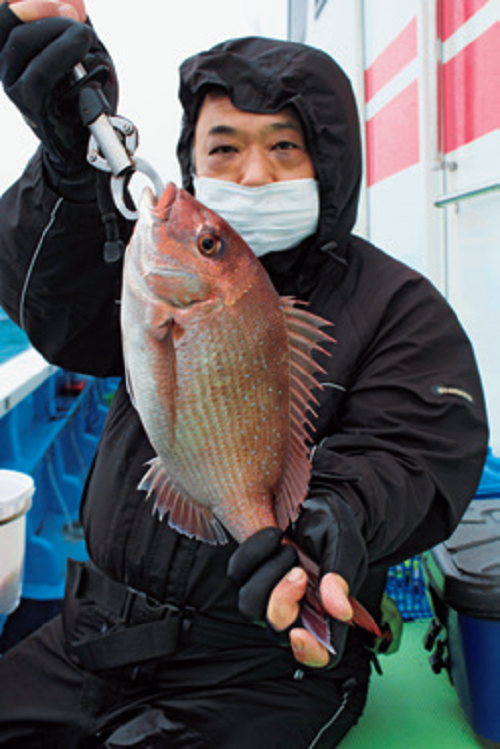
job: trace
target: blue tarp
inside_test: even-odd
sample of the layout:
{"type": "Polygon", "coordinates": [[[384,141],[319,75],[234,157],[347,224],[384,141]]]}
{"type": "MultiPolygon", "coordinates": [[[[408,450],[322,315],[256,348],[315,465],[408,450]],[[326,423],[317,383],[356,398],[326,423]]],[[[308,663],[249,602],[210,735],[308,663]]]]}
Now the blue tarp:
{"type": "Polygon", "coordinates": [[[27,335],[10,320],[0,307],[0,364],[27,349],[30,345],[27,335]]]}
{"type": "Polygon", "coordinates": [[[500,497],[500,457],[496,456],[490,447],[482,477],[476,494],[476,498],[489,498],[500,497]]]}

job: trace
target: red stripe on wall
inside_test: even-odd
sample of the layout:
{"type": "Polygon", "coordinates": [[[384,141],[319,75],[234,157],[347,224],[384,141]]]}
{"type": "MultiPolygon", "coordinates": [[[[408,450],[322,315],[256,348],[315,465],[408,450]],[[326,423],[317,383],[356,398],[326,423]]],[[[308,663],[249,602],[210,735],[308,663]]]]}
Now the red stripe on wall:
{"type": "Polygon", "coordinates": [[[419,131],[418,82],[415,80],[370,119],[366,123],[367,165],[367,181],[369,187],[382,180],[410,167],[418,162],[420,158],[419,131]]]}
{"type": "Polygon", "coordinates": [[[391,80],[410,62],[417,56],[417,20],[415,16],[410,22],[378,56],[365,72],[365,101],[367,102],[382,88],[391,80]]]}
{"type": "Polygon", "coordinates": [[[486,5],[489,0],[440,0],[440,17],[438,23],[438,33],[443,42],[445,41],[473,16],[479,9],[486,5]]]}
{"type": "Polygon", "coordinates": [[[444,124],[444,151],[450,152],[500,127],[500,22],[498,22],[457,54],[444,65],[442,76],[444,124]]]}

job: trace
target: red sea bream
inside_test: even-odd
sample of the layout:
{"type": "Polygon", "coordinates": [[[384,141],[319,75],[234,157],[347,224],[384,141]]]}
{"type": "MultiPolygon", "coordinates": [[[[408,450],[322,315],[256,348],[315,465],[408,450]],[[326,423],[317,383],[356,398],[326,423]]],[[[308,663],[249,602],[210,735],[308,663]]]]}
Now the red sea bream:
{"type": "MultiPolygon", "coordinates": [[[[191,195],[170,183],[157,203],[149,191],[142,198],[141,215],[125,257],[122,303],[123,344],[129,392],[156,454],[139,486],[152,496],[158,513],[180,532],[211,543],[225,543],[228,531],[239,543],[267,525],[285,528],[296,518],[307,491],[311,471],[306,429],[313,429],[307,416],[319,369],[311,354],[332,340],[323,329],[329,323],[313,315],[292,299],[279,297],[260,262],[239,235],[221,218],[195,200],[191,195]]],[[[316,592],[315,617],[310,629],[330,647],[324,616],[319,619],[316,592]]],[[[302,613],[306,626],[308,617],[307,604],[302,613]]]]}

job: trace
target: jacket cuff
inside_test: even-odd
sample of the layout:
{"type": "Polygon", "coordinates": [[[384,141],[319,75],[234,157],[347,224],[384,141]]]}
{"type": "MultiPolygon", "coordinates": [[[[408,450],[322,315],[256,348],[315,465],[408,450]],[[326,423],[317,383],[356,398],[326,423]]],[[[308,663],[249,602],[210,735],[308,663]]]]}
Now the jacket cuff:
{"type": "Polygon", "coordinates": [[[300,548],[319,563],[322,576],[328,572],[335,572],[346,580],[352,593],[356,594],[363,582],[367,572],[368,561],[367,548],[359,526],[348,504],[335,492],[321,490],[316,492],[311,492],[305,501],[294,530],[294,536],[300,548]]]}
{"type": "Polygon", "coordinates": [[[9,36],[13,29],[22,24],[22,22],[12,10],[7,2],[6,2],[0,6],[0,54],[9,36]]]}

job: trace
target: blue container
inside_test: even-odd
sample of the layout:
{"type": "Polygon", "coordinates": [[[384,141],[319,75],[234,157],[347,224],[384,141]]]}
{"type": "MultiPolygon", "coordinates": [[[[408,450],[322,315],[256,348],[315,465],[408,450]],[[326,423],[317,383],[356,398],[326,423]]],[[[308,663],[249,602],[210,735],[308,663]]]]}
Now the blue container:
{"type": "Polygon", "coordinates": [[[500,498],[500,458],[492,453],[491,447],[489,448],[483,472],[479,486],[476,493],[475,498],[500,498]]]}
{"type": "Polygon", "coordinates": [[[421,556],[436,622],[435,631],[442,627],[436,643],[441,652],[440,663],[447,668],[458,695],[463,710],[469,723],[478,736],[491,742],[500,742],[500,498],[473,500],[462,521],[450,539],[421,556]]]}
{"type": "Polygon", "coordinates": [[[16,355],[29,348],[30,344],[27,335],[8,318],[4,311],[0,307],[0,364],[4,363],[16,355]]]}
{"type": "Polygon", "coordinates": [[[387,579],[386,592],[395,602],[404,622],[430,618],[432,614],[427,593],[427,589],[421,559],[417,556],[389,569],[387,579]]]}
{"type": "Polygon", "coordinates": [[[0,419],[0,467],[24,472],[32,476],[36,487],[33,504],[27,516],[26,551],[23,587],[23,598],[42,601],[60,599],[64,593],[66,562],[68,556],[78,560],[87,558],[82,532],[78,521],[80,500],[83,485],[99,439],[108,409],[107,396],[112,397],[117,383],[111,380],[101,381],[89,377],[77,376],[59,370],[24,398],[0,419]]]}

